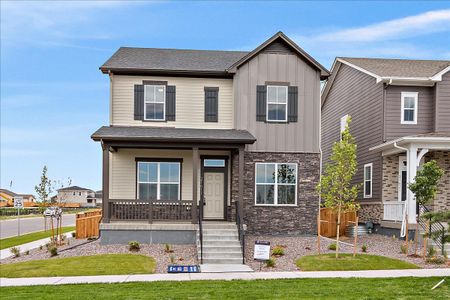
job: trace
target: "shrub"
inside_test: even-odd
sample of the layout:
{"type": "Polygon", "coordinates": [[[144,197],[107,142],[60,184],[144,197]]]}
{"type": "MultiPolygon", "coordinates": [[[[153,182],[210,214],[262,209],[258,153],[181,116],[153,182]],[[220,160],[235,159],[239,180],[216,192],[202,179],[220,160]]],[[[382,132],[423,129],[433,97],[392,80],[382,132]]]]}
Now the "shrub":
{"type": "Polygon", "coordinates": [[[402,243],[400,247],[401,253],[406,254],[407,252],[407,245],[406,243],[402,243]]]}
{"type": "Polygon", "coordinates": [[[361,248],[362,252],[366,253],[367,251],[367,247],[368,249],[367,245],[363,244],[361,248]]]}
{"type": "Polygon", "coordinates": [[[39,248],[39,250],[42,250],[43,249],[43,245],[40,245],[39,248]]]}
{"type": "Polygon", "coordinates": [[[272,251],[272,254],[276,256],[283,256],[285,254],[284,249],[283,247],[279,246],[275,246],[272,251]]]}
{"type": "Polygon", "coordinates": [[[170,255],[170,263],[173,264],[175,263],[175,256],[174,255],[170,255]]]}
{"type": "Polygon", "coordinates": [[[426,262],[432,264],[440,265],[445,263],[446,261],[445,257],[441,256],[433,256],[435,257],[430,257],[426,259],[426,262]]]}
{"type": "Polygon", "coordinates": [[[20,248],[18,247],[12,247],[10,250],[10,251],[14,256],[15,257],[19,257],[20,255],[20,248]]]}
{"type": "Polygon", "coordinates": [[[76,232],[72,232],[71,234],[74,239],[76,236],[76,232]]]}
{"type": "Polygon", "coordinates": [[[25,253],[25,255],[29,255],[30,253],[30,251],[28,249],[25,253]]]}
{"type": "Polygon", "coordinates": [[[51,245],[53,246],[50,246],[49,251],[50,252],[50,256],[53,257],[57,255],[58,255],[58,250],[56,246],[55,245],[51,245]]]}
{"type": "Polygon", "coordinates": [[[435,256],[436,252],[435,248],[431,246],[429,246],[428,249],[427,253],[427,257],[431,257],[435,256]]]}
{"type": "Polygon", "coordinates": [[[274,258],[271,258],[266,261],[266,266],[271,268],[275,267],[276,263],[274,258]]]}
{"type": "Polygon", "coordinates": [[[168,253],[172,253],[174,252],[171,245],[169,244],[165,244],[164,249],[165,247],[165,252],[168,253]]]}
{"type": "Polygon", "coordinates": [[[329,245],[328,248],[329,250],[336,251],[337,247],[336,243],[333,243],[329,245]]]}
{"type": "Polygon", "coordinates": [[[131,241],[128,243],[129,247],[129,251],[138,251],[140,250],[140,246],[139,242],[135,241],[131,241]]]}

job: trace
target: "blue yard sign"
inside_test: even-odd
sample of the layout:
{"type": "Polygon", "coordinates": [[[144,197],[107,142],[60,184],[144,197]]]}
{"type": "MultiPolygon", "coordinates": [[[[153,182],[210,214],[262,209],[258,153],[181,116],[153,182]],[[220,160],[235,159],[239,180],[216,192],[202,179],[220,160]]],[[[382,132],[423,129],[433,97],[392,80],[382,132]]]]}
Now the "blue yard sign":
{"type": "Polygon", "coordinates": [[[200,269],[198,265],[184,265],[186,266],[180,265],[169,265],[168,268],[168,273],[199,273],[200,271],[200,269]]]}

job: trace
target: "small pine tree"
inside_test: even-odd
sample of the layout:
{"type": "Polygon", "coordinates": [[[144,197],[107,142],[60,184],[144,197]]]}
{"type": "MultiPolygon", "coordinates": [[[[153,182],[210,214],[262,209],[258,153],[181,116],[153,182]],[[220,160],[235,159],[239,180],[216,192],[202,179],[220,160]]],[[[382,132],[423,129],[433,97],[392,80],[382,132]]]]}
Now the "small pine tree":
{"type": "Polygon", "coordinates": [[[359,185],[352,185],[351,182],[357,170],[356,150],[357,148],[354,139],[350,133],[349,126],[352,118],[348,117],[345,129],[342,133],[341,141],[335,142],[332,148],[332,153],[330,159],[330,163],[326,164],[324,174],[321,178],[320,182],[316,188],[323,201],[324,206],[332,209],[337,212],[337,231],[336,258],[338,258],[339,252],[339,237],[341,213],[347,211],[354,211],[359,209],[359,204],[355,203],[357,196],[359,185]]]}
{"type": "Polygon", "coordinates": [[[47,203],[49,200],[49,196],[52,192],[53,190],[52,186],[51,181],[47,176],[47,168],[48,167],[44,166],[42,172],[39,185],[35,186],[35,190],[40,200],[43,204],[47,203]]]}

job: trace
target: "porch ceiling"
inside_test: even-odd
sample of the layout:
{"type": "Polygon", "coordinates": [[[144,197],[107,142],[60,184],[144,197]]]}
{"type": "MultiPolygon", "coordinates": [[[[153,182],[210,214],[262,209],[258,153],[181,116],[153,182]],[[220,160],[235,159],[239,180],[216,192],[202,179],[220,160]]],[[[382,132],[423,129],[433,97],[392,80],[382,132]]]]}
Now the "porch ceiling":
{"type": "Polygon", "coordinates": [[[115,142],[122,142],[137,143],[141,142],[162,143],[188,143],[192,144],[196,143],[205,144],[252,144],[257,140],[254,136],[246,130],[226,129],[195,129],[181,128],[159,127],[129,126],[103,126],[90,136],[94,141],[115,142]]]}

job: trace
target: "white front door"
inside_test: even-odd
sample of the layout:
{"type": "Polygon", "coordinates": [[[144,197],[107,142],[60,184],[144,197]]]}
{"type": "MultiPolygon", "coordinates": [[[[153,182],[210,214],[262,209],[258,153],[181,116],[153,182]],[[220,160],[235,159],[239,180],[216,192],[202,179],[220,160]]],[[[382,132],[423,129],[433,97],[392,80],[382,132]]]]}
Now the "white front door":
{"type": "Polygon", "coordinates": [[[203,208],[203,213],[204,219],[224,219],[224,173],[220,172],[204,172],[204,200],[205,204],[203,208]]]}

